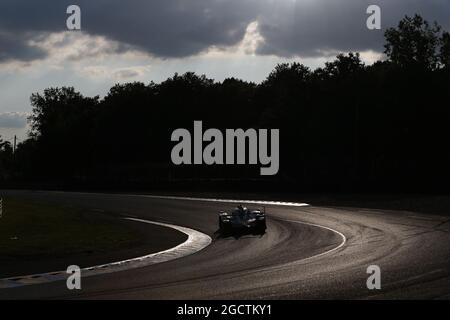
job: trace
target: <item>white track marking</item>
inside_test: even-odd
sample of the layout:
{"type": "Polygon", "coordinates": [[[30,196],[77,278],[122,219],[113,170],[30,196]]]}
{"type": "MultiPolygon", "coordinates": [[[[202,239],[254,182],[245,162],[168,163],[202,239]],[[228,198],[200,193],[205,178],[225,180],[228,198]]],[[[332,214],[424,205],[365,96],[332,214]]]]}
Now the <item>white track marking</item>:
{"type": "Polygon", "coordinates": [[[254,204],[265,205],[287,206],[298,207],[309,206],[309,204],[305,203],[290,202],[276,201],[269,201],[253,200],[231,199],[226,199],[204,198],[189,197],[169,196],[145,195],[135,195],[150,198],[158,199],[179,200],[196,201],[211,202],[234,203],[254,204]]]}
{"type": "MultiPolygon", "coordinates": [[[[344,234],[334,229],[324,226],[321,225],[304,222],[297,221],[293,220],[277,219],[278,220],[288,222],[301,224],[313,226],[329,230],[336,233],[342,238],[342,242],[337,246],[336,247],[326,251],[319,254],[304,258],[295,261],[295,263],[300,263],[326,255],[338,250],[345,245],[347,240],[344,234]]],[[[265,295],[259,296],[259,299],[270,299],[279,294],[267,294],[265,295]]],[[[274,266],[274,268],[278,268],[286,264],[284,264],[280,265],[274,266]]],[[[291,262],[287,264],[291,264],[293,262],[291,262]]]]}
{"type": "MultiPolygon", "coordinates": [[[[174,229],[187,235],[188,239],[179,245],[169,249],[143,256],[125,260],[84,268],[82,270],[82,277],[86,277],[95,275],[120,271],[147,266],[176,259],[198,252],[210,244],[213,240],[208,235],[192,229],[175,225],[134,218],[124,218],[124,219],[138,222],[157,225],[174,229]]],[[[27,285],[46,283],[66,279],[69,275],[64,271],[54,272],[0,279],[0,289],[16,287],[27,285]]]]}
{"type": "MultiPolygon", "coordinates": [[[[306,203],[275,201],[252,200],[232,199],[206,198],[191,197],[175,196],[170,196],[138,194],[116,194],[100,193],[78,192],[69,192],[72,194],[95,195],[112,195],[119,196],[140,197],[156,199],[177,200],[195,201],[212,202],[234,203],[253,204],[266,205],[287,206],[298,207],[311,206],[306,203]]],[[[49,191],[55,193],[68,193],[63,191],[49,191]]],[[[39,191],[42,192],[48,192],[46,191],[39,191]]]]}
{"type": "Polygon", "coordinates": [[[334,229],[324,226],[321,225],[304,222],[292,220],[288,220],[280,219],[282,221],[290,222],[295,223],[313,226],[329,230],[337,234],[342,238],[342,242],[336,247],[324,252],[310,257],[304,258],[297,261],[305,261],[325,255],[333,252],[340,249],[340,248],[344,246],[347,240],[344,234],[334,229]]]}

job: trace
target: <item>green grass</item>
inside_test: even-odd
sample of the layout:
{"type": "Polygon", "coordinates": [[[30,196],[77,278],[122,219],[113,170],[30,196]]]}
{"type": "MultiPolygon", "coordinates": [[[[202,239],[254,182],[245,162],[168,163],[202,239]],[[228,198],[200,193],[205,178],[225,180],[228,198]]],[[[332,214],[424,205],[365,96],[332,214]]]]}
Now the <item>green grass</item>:
{"type": "Polygon", "coordinates": [[[136,236],[129,228],[119,223],[118,219],[102,214],[77,208],[25,201],[13,198],[3,198],[3,215],[0,219],[0,254],[1,258],[11,257],[37,256],[41,257],[50,256],[54,257],[65,256],[76,253],[89,253],[107,251],[131,246],[137,241],[136,236]]]}

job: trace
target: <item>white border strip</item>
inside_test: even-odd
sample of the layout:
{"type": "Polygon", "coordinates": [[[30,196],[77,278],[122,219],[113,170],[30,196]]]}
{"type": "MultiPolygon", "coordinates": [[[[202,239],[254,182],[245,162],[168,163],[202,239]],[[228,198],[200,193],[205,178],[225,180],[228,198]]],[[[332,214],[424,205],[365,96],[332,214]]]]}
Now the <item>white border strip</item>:
{"type": "Polygon", "coordinates": [[[326,229],[333,232],[337,234],[342,238],[342,242],[336,247],[326,251],[319,254],[308,257],[299,260],[297,260],[301,262],[305,261],[325,255],[326,255],[335,251],[339,249],[345,245],[347,241],[347,239],[344,234],[334,229],[324,226],[316,224],[298,221],[293,220],[289,220],[279,219],[282,221],[301,224],[308,225],[321,228],[326,229]]]}
{"type": "Polygon", "coordinates": [[[311,206],[306,203],[275,201],[252,200],[232,199],[208,198],[191,197],[181,196],[170,196],[158,195],[136,194],[120,194],[102,193],[76,192],[54,191],[39,191],[37,192],[58,193],[68,193],[72,194],[93,195],[108,195],[136,197],[140,197],[156,199],[179,200],[194,201],[213,202],[234,203],[253,204],[266,205],[287,206],[298,207],[311,206]]]}
{"type": "MultiPolygon", "coordinates": [[[[157,225],[174,229],[187,235],[188,239],[179,245],[169,249],[155,253],[135,258],[84,268],[82,270],[82,276],[85,277],[101,274],[108,273],[142,267],[164,262],[180,258],[197,252],[203,249],[212,242],[212,238],[205,234],[190,228],[169,224],[134,218],[125,218],[123,219],[144,223],[157,225]]],[[[66,279],[69,275],[64,271],[54,272],[0,279],[0,289],[16,287],[27,285],[46,283],[66,279]]]]}
{"type": "Polygon", "coordinates": [[[271,201],[249,200],[227,199],[203,198],[190,197],[172,196],[168,196],[146,195],[132,195],[135,196],[139,196],[156,199],[180,200],[196,201],[211,202],[235,203],[251,204],[268,205],[285,206],[300,207],[309,206],[309,204],[305,203],[290,202],[276,201],[271,201]]]}

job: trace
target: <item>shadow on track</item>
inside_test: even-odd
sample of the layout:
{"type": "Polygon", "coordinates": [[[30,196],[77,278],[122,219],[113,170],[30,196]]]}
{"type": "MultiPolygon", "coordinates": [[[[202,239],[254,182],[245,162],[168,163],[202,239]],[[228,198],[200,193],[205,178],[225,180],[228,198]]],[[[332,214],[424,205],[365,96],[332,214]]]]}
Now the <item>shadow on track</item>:
{"type": "Polygon", "coordinates": [[[226,239],[230,240],[233,239],[237,240],[243,237],[247,238],[250,237],[257,237],[261,238],[266,234],[266,230],[243,229],[231,230],[223,231],[225,230],[218,229],[218,230],[214,232],[216,239],[226,239]]]}

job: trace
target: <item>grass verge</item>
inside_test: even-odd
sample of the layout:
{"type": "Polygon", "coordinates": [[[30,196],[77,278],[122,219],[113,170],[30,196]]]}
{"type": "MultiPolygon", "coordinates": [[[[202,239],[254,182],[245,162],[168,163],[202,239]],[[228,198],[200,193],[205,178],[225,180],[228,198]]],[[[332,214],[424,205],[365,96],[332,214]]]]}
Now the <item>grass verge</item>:
{"type": "Polygon", "coordinates": [[[74,254],[104,252],[129,247],[140,241],[139,236],[129,226],[120,223],[118,219],[107,215],[78,208],[40,203],[7,197],[3,199],[2,217],[0,219],[0,257],[5,258],[36,257],[40,259],[47,257],[59,257],[74,254]]]}

